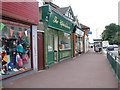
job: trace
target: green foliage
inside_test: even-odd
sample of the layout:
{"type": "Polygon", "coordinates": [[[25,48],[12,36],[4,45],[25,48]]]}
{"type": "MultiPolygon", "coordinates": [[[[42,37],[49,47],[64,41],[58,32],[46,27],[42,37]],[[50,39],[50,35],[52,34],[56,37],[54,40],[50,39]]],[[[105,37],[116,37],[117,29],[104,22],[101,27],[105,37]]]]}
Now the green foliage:
{"type": "Polygon", "coordinates": [[[107,40],[108,40],[110,44],[120,44],[120,26],[113,23],[109,24],[111,25],[105,26],[105,29],[102,33],[102,39],[106,41],[107,40]]]}

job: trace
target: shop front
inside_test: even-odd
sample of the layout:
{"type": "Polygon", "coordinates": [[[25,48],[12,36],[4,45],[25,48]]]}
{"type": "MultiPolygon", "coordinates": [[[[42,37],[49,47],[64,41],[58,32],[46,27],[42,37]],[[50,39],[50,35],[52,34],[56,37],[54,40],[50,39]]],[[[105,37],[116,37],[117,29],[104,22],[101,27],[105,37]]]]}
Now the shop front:
{"type": "Polygon", "coordinates": [[[83,51],[83,41],[82,36],[83,38],[84,33],[80,27],[80,25],[78,28],[78,25],[76,25],[73,31],[73,46],[74,46],[73,50],[74,54],[73,52],[74,57],[77,55],[81,54],[83,51]]]}
{"type": "Polygon", "coordinates": [[[89,48],[89,39],[88,32],[90,31],[90,27],[86,26],[82,24],[80,24],[82,29],[84,32],[84,34],[82,38],[83,44],[83,51],[84,53],[88,52],[89,48]]]}
{"type": "Polygon", "coordinates": [[[75,34],[75,39],[76,37],[75,41],[76,39],[75,44],[75,54],[77,55],[82,53],[83,51],[83,44],[82,37],[84,34],[84,33],[81,29],[77,28],[75,34]]]}
{"type": "MultiPolygon", "coordinates": [[[[18,3],[12,2],[3,2],[2,4],[3,8],[2,6],[3,13],[2,14],[2,19],[0,21],[0,55],[0,61],[1,65],[0,69],[1,75],[2,77],[0,79],[5,79],[9,77],[14,76],[18,74],[20,74],[27,71],[34,69],[33,66],[34,63],[32,57],[33,56],[32,52],[35,52],[31,49],[33,48],[32,39],[33,39],[32,37],[33,27],[35,31],[34,25],[35,26],[39,22],[31,20],[30,19],[28,14],[28,18],[21,16],[21,13],[27,14],[31,12],[26,9],[23,9],[21,8],[25,6],[30,8],[31,5],[35,5],[36,6],[32,9],[36,9],[38,10],[37,4],[36,2],[30,3],[22,3],[16,2],[18,3]],[[17,11],[22,10],[23,12],[16,13],[16,11],[11,11],[9,10],[13,10],[14,5],[16,5],[17,11]],[[21,5],[19,8],[18,5],[21,5]],[[15,17],[11,16],[14,15],[15,17]],[[10,4],[10,8],[9,6],[10,4]]],[[[38,11],[36,11],[36,15],[38,15],[38,11]]],[[[38,19],[36,18],[35,18],[36,20],[38,19]]],[[[34,17],[33,15],[32,17],[34,17]]],[[[37,29],[36,30],[37,32],[37,29]]]]}
{"type": "Polygon", "coordinates": [[[30,34],[30,27],[31,26],[18,23],[15,23],[16,22],[2,20],[2,21],[1,25],[5,26],[2,28],[1,35],[2,33],[1,38],[1,40],[2,44],[0,48],[1,48],[2,58],[2,64],[1,73],[3,76],[3,78],[8,75],[17,73],[25,71],[31,69],[31,50],[30,45],[31,41],[30,34]],[[14,23],[14,26],[13,24],[14,23]]]}
{"type": "Polygon", "coordinates": [[[42,21],[44,22],[44,26],[46,26],[45,29],[45,55],[46,65],[50,65],[56,62],[59,62],[67,58],[68,58],[72,57],[73,53],[72,48],[73,47],[72,44],[73,43],[72,40],[72,32],[74,25],[72,22],[65,18],[65,16],[64,16],[58,11],[51,6],[47,5],[42,7],[43,15],[42,21]],[[45,14],[48,13],[48,16],[45,14]],[[46,10],[48,11],[45,11],[46,10]]]}

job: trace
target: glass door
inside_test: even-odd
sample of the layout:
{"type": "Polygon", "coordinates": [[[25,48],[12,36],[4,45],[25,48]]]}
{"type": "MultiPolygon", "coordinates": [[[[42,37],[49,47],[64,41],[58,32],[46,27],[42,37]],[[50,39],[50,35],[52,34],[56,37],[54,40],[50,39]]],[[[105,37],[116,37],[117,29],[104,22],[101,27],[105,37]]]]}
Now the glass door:
{"type": "Polygon", "coordinates": [[[58,62],[58,31],[55,30],[54,33],[54,61],[57,62],[58,62]]]}

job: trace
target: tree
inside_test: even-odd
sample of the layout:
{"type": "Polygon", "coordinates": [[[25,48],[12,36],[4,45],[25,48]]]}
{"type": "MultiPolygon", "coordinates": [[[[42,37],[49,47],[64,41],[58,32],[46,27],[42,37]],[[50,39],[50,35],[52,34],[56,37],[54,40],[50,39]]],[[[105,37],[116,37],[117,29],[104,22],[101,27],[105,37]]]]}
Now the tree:
{"type": "Polygon", "coordinates": [[[115,43],[120,45],[120,31],[116,32],[116,34],[114,38],[114,41],[115,43]]]}
{"type": "Polygon", "coordinates": [[[110,44],[120,44],[120,26],[113,23],[109,24],[111,25],[105,26],[105,29],[102,33],[102,38],[104,41],[108,40],[110,44]]]}

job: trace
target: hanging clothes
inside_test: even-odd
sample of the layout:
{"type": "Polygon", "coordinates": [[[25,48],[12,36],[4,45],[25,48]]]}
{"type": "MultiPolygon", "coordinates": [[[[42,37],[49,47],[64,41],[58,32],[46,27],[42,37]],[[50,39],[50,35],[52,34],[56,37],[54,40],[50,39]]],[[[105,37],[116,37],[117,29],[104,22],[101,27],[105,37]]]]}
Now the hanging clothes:
{"type": "Polygon", "coordinates": [[[17,54],[16,59],[16,61],[19,67],[22,67],[23,65],[23,61],[19,54],[17,54]]]}
{"type": "Polygon", "coordinates": [[[17,52],[24,53],[25,53],[25,51],[22,45],[20,43],[17,47],[17,52]]]}
{"type": "Polygon", "coordinates": [[[8,62],[8,58],[6,52],[3,52],[2,57],[3,57],[3,61],[8,62]]]}

